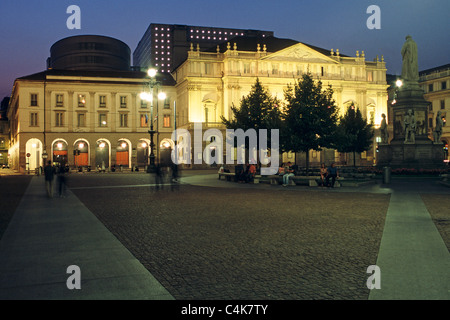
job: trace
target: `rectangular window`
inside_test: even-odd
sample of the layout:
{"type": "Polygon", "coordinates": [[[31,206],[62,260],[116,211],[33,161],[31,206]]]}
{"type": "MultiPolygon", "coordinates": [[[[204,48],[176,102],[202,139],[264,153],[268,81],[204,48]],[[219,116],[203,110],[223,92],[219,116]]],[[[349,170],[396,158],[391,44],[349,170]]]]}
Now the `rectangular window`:
{"type": "Polygon", "coordinates": [[[86,101],[86,96],[84,95],[80,95],[82,94],[78,95],[78,107],[85,107],[86,101]]]}
{"type": "Polygon", "coordinates": [[[372,82],[373,80],[373,74],[370,70],[368,73],[367,71],[367,81],[372,82]]]}
{"type": "Polygon", "coordinates": [[[431,130],[433,127],[433,119],[431,118],[429,118],[429,125],[428,125],[431,130]]]}
{"type": "Polygon", "coordinates": [[[105,113],[100,113],[99,116],[99,127],[106,127],[107,125],[107,114],[105,113]]]}
{"type": "Polygon", "coordinates": [[[166,97],[164,101],[164,109],[170,109],[170,101],[169,97],[166,97]]]}
{"type": "Polygon", "coordinates": [[[170,117],[170,115],[166,114],[165,114],[163,118],[163,127],[165,127],[166,128],[171,126],[170,117]]]}
{"type": "Polygon", "coordinates": [[[121,113],[120,116],[120,127],[128,127],[127,122],[128,116],[129,115],[125,113],[121,113]]]}
{"type": "Polygon", "coordinates": [[[433,84],[429,84],[428,87],[428,92],[432,92],[433,90],[433,84]]]}
{"type": "Polygon", "coordinates": [[[125,96],[120,96],[120,108],[126,108],[127,106],[127,97],[125,96]]]}
{"type": "Polygon", "coordinates": [[[63,125],[64,113],[62,112],[56,112],[55,115],[55,126],[58,127],[62,127],[64,124],[63,125]]]}
{"type": "Polygon", "coordinates": [[[35,127],[33,126],[38,126],[38,113],[34,112],[32,113],[30,113],[30,126],[35,127]]]}
{"type": "Polygon", "coordinates": [[[440,100],[440,109],[445,109],[445,100],[440,100]]]}
{"type": "Polygon", "coordinates": [[[145,100],[141,100],[141,108],[147,108],[147,102],[145,100]]]}
{"type": "Polygon", "coordinates": [[[30,97],[30,105],[33,106],[38,106],[38,95],[36,94],[31,94],[30,97]]]}
{"type": "Polygon", "coordinates": [[[441,90],[446,90],[447,89],[447,85],[446,81],[442,81],[444,82],[441,82],[441,90]]]}
{"type": "Polygon", "coordinates": [[[105,108],[106,106],[106,96],[104,95],[100,95],[99,98],[99,107],[101,108],[105,108]]]}
{"type": "Polygon", "coordinates": [[[86,114],[84,113],[78,113],[77,118],[77,126],[80,127],[84,127],[86,126],[85,122],[86,118],[86,114]]]}
{"type": "Polygon", "coordinates": [[[63,95],[61,94],[57,94],[56,97],[56,106],[59,107],[63,107],[64,99],[63,100],[63,95]]]}
{"type": "Polygon", "coordinates": [[[204,66],[204,73],[206,74],[210,74],[211,70],[211,64],[207,63],[205,63],[204,66]]]}
{"type": "Polygon", "coordinates": [[[279,68],[278,64],[272,64],[272,73],[273,75],[278,74],[278,68],[279,68]]]}
{"type": "Polygon", "coordinates": [[[140,127],[147,127],[148,125],[148,116],[144,114],[141,114],[140,117],[140,127]]]}
{"type": "Polygon", "coordinates": [[[250,72],[250,64],[248,63],[244,63],[244,74],[249,74],[250,72]]]}

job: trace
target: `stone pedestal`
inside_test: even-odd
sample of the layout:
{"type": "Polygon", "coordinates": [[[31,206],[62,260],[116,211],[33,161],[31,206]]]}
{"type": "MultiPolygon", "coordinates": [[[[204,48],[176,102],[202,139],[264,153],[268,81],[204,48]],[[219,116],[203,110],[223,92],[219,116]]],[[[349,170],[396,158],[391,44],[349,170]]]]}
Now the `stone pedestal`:
{"type": "Polygon", "coordinates": [[[422,168],[425,169],[440,168],[444,166],[443,162],[444,158],[442,144],[433,144],[430,140],[429,142],[423,141],[417,141],[413,144],[409,143],[402,143],[382,144],[378,145],[377,166],[389,166],[393,168],[414,168],[418,169],[422,168]]]}
{"type": "Polygon", "coordinates": [[[428,110],[429,102],[423,98],[423,92],[418,85],[413,85],[409,84],[404,88],[399,90],[396,103],[393,107],[393,113],[394,117],[393,121],[394,127],[393,138],[389,144],[378,144],[377,166],[387,166],[401,168],[439,168],[444,165],[443,161],[444,157],[442,144],[434,144],[428,137],[428,110]],[[404,118],[409,110],[412,110],[415,118],[415,141],[408,140],[405,143],[404,118]]]}

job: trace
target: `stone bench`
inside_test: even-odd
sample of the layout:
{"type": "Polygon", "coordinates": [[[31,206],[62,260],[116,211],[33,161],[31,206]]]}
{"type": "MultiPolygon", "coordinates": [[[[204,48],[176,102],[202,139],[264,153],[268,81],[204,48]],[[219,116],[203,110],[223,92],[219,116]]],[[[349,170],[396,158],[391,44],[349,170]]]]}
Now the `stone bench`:
{"type": "MultiPolygon", "coordinates": [[[[318,186],[319,186],[319,182],[321,181],[321,177],[319,176],[293,176],[289,178],[289,185],[307,185],[311,187],[318,186]]],[[[270,183],[271,184],[275,185],[282,184],[283,180],[283,176],[281,175],[271,175],[270,177],[269,175],[270,183]]],[[[340,187],[341,183],[338,181],[344,179],[340,177],[340,178],[335,181],[335,187],[340,187]]]]}
{"type": "Polygon", "coordinates": [[[232,176],[234,181],[235,173],[222,172],[220,173],[219,174],[218,178],[220,181],[223,176],[224,178],[224,180],[231,181],[232,176]]]}
{"type": "MultiPolygon", "coordinates": [[[[220,181],[223,176],[224,178],[224,180],[231,181],[231,180],[236,181],[236,174],[234,173],[229,173],[223,172],[225,173],[219,173],[219,176],[218,178],[220,181]]],[[[261,175],[255,175],[253,181],[254,184],[259,184],[261,177],[261,175]]]]}

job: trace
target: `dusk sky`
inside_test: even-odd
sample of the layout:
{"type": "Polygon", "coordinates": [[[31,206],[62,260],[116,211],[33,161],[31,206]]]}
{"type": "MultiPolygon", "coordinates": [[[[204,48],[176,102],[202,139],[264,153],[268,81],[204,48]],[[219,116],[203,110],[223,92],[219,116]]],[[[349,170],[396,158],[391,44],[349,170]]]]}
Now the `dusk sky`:
{"type": "Polygon", "coordinates": [[[158,23],[251,29],[274,31],[275,37],[288,38],[327,49],[339,49],[341,53],[354,56],[356,51],[365,51],[367,60],[373,60],[377,55],[384,56],[389,74],[401,74],[401,48],[408,33],[417,42],[419,57],[419,71],[450,63],[449,18],[450,0],[343,0],[339,1],[319,0],[315,1],[309,0],[228,0],[224,1],[208,0],[73,0],[0,0],[0,31],[2,43],[0,49],[0,99],[11,94],[14,79],[45,70],[51,44],[63,38],[76,35],[90,34],[114,37],[126,43],[133,52],[150,23],[158,23]],[[65,12],[70,5],[78,5],[81,10],[81,30],[67,29],[66,22],[70,15],[65,12]],[[370,5],[377,5],[381,12],[381,29],[368,29],[366,23],[371,14],[365,13],[370,5]]]}

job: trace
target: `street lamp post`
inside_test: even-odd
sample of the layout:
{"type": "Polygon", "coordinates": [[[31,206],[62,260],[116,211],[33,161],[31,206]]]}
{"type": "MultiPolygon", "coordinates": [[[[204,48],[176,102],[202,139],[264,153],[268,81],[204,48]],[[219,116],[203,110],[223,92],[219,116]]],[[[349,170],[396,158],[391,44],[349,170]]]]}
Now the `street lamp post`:
{"type": "MultiPolygon", "coordinates": [[[[147,173],[155,173],[156,169],[155,163],[154,144],[154,135],[156,132],[153,125],[153,87],[161,85],[155,78],[157,72],[156,69],[150,68],[147,73],[150,77],[149,86],[150,90],[150,94],[143,92],[140,95],[141,99],[150,102],[150,130],[148,131],[150,135],[150,146],[149,165],[147,168],[147,173]]],[[[160,97],[164,95],[161,91],[158,96],[160,97]]]]}

